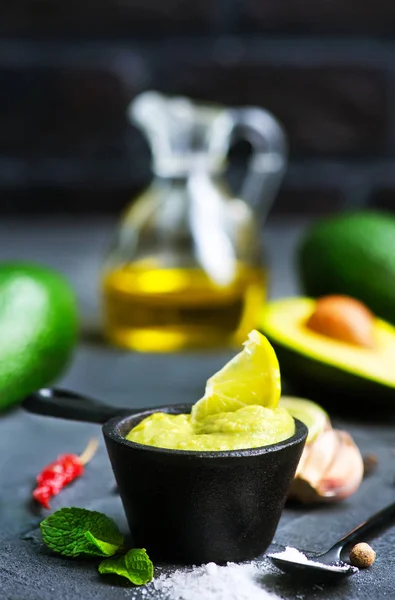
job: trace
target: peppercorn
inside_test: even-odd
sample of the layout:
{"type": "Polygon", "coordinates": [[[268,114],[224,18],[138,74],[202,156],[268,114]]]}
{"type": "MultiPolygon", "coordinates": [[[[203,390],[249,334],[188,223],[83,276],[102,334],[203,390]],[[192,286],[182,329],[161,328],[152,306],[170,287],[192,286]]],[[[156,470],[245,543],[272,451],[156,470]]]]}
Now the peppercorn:
{"type": "Polygon", "coordinates": [[[375,560],[376,556],[376,552],[366,543],[357,543],[351,550],[349,555],[351,563],[355,566],[361,568],[366,568],[371,566],[375,560]]]}

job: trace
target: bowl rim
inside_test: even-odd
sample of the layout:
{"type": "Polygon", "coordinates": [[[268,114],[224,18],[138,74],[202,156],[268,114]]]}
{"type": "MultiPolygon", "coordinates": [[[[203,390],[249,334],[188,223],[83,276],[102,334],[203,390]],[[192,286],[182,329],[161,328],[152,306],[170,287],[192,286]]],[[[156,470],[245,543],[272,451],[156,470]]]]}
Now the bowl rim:
{"type": "Polygon", "coordinates": [[[141,452],[156,454],[162,454],[168,456],[180,456],[191,458],[211,459],[218,458],[242,458],[266,454],[273,453],[307,440],[308,430],[306,425],[298,419],[294,418],[295,426],[295,431],[292,436],[277,443],[251,448],[223,451],[206,451],[184,450],[164,448],[142,444],[128,440],[119,432],[119,427],[126,421],[132,419],[142,419],[156,412],[170,412],[170,414],[181,414],[189,412],[194,403],[189,404],[181,404],[165,405],[159,408],[149,409],[136,413],[114,417],[105,423],[102,427],[102,431],[105,438],[108,438],[132,450],[137,450],[141,452]]]}

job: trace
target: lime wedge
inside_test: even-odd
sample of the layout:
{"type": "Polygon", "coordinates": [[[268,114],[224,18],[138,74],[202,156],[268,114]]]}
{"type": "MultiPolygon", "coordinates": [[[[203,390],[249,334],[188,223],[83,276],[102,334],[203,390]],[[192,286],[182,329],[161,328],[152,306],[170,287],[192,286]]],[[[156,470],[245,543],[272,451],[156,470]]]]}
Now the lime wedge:
{"type": "Polygon", "coordinates": [[[307,439],[307,443],[310,443],[316,439],[322,432],[330,426],[330,421],[328,415],[321,406],[309,400],[297,397],[283,396],[280,401],[280,406],[288,410],[291,415],[301,421],[307,426],[309,431],[307,439]]]}
{"type": "Polygon", "coordinates": [[[199,421],[210,415],[222,412],[232,412],[249,405],[259,405],[272,409],[277,407],[281,393],[281,386],[279,364],[275,353],[267,338],[257,331],[253,329],[244,345],[244,349],[227,363],[223,368],[216,373],[207,381],[205,394],[192,408],[192,417],[195,421],[199,421]]]}

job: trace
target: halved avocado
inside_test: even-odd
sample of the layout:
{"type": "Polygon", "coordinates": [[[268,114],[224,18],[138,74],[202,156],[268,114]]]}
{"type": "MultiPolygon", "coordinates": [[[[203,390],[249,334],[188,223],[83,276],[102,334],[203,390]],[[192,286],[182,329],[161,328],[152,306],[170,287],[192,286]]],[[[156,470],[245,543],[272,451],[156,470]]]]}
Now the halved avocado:
{"type": "Polygon", "coordinates": [[[308,298],[290,298],[269,303],[262,314],[261,329],[273,345],[278,358],[282,375],[295,392],[302,393],[312,399],[330,406],[341,405],[343,409],[367,408],[373,414],[378,404],[395,411],[395,327],[379,319],[374,319],[374,330],[375,348],[364,348],[336,340],[310,330],[305,325],[315,308],[316,301],[308,298]]]}

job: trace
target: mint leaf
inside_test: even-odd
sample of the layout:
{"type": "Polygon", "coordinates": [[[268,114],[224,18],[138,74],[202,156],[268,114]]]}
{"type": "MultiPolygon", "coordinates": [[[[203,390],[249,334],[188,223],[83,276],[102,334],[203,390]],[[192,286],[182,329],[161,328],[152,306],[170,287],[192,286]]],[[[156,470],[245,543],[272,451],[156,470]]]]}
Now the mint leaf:
{"type": "Polygon", "coordinates": [[[145,548],[141,549],[133,549],[128,552],[125,557],[125,562],[131,581],[137,585],[142,585],[147,583],[152,580],[154,569],[153,564],[147,554],[145,548]]]}
{"type": "Polygon", "coordinates": [[[59,509],[40,523],[40,528],[42,537],[45,544],[54,551],[66,556],[76,557],[80,555],[103,556],[109,556],[115,554],[123,545],[124,540],[115,522],[104,514],[97,512],[75,507],[59,509]]]}
{"type": "Polygon", "coordinates": [[[99,564],[98,570],[100,574],[110,574],[122,576],[127,578],[130,580],[125,561],[125,555],[117,557],[105,559],[99,564]]]}
{"type": "Polygon", "coordinates": [[[120,546],[115,544],[109,543],[98,539],[94,537],[90,531],[85,532],[85,536],[89,543],[98,549],[98,556],[113,556],[120,548],[120,546]]]}
{"type": "Polygon", "coordinates": [[[146,584],[152,580],[154,568],[152,563],[147,554],[145,549],[132,549],[125,555],[120,557],[103,560],[98,567],[99,573],[104,574],[114,574],[122,576],[130,580],[133,584],[138,585],[146,584]]]}

